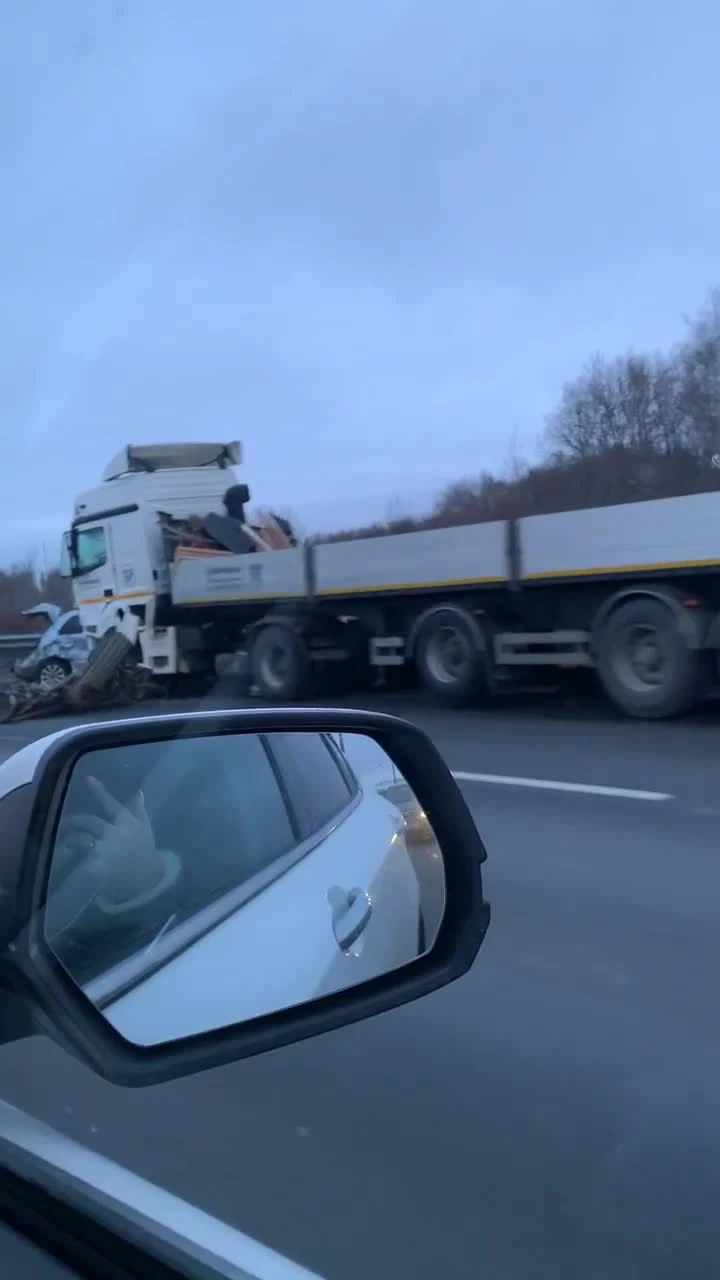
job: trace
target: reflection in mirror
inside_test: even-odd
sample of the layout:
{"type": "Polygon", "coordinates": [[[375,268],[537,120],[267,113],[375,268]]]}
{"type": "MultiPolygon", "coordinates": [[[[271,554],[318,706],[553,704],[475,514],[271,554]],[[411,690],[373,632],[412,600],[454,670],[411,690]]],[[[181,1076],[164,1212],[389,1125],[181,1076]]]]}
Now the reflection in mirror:
{"type": "Polygon", "coordinates": [[[139,1045],[158,1044],[242,1022],[360,984],[416,960],[433,945],[446,906],[443,856],[420,804],[385,752],[371,738],[356,734],[232,733],[124,745],[84,754],[75,765],[66,790],[52,846],[44,925],[47,944],[73,980],[126,1040],[139,1045]]]}

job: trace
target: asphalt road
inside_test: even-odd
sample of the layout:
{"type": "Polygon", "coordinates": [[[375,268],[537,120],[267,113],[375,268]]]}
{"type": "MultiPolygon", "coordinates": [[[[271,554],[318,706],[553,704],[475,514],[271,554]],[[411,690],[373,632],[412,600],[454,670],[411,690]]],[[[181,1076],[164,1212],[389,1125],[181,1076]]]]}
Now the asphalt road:
{"type": "MultiPolygon", "coordinates": [[[[523,704],[492,715],[448,715],[397,699],[386,705],[425,724],[455,769],[515,781],[462,783],[488,847],[487,886],[495,911],[491,932],[471,974],[451,988],[379,1019],[191,1080],[136,1093],[105,1085],[40,1039],[0,1050],[0,1094],[173,1190],[333,1280],[412,1275],[415,1280],[480,1280],[699,1278],[717,1275],[720,1239],[716,1189],[720,1178],[720,803],[717,713],[682,724],[648,725],[619,721],[604,710],[523,704]],[[549,789],[542,782],[647,794],[549,789]]],[[[6,754],[39,732],[39,725],[0,728],[0,752],[6,754]]]]}

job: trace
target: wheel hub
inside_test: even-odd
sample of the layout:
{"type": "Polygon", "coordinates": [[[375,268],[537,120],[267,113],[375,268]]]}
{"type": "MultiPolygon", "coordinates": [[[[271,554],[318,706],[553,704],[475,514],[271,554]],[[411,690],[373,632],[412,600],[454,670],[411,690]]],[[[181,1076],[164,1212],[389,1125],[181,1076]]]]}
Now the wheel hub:
{"type": "Polygon", "coordinates": [[[630,628],[627,639],[627,667],[635,683],[647,687],[660,685],[667,676],[667,658],[660,634],[655,628],[645,625],[630,628]]]}
{"type": "Polygon", "coordinates": [[[426,663],[436,683],[455,684],[465,677],[472,654],[467,637],[457,627],[445,626],[437,631],[429,642],[426,652],[426,663]]]}
{"type": "Polygon", "coordinates": [[[280,644],[273,644],[267,653],[263,655],[260,664],[260,673],[265,686],[271,688],[283,688],[287,678],[289,665],[287,650],[280,644]]]}
{"type": "Polygon", "coordinates": [[[42,688],[46,689],[53,689],[64,683],[66,679],[66,674],[65,669],[58,663],[53,664],[48,664],[41,673],[39,682],[42,688]]]}

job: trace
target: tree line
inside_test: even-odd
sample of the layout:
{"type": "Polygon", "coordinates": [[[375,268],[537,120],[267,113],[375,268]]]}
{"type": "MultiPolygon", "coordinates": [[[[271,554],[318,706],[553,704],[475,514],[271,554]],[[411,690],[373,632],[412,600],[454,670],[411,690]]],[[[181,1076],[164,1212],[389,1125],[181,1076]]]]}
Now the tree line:
{"type": "Polygon", "coordinates": [[[64,609],[72,608],[72,596],[69,582],[55,569],[39,575],[35,571],[31,563],[13,565],[7,570],[0,570],[0,633],[42,632],[47,624],[45,620],[29,619],[23,616],[23,611],[43,602],[51,602],[59,605],[64,609]]]}
{"type": "MultiPolygon", "coordinates": [[[[651,354],[633,351],[611,359],[595,354],[577,376],[565,385],[540,437],[539,460],[531,463],[515,458],[502,475],[486,470],[447,486],[424,517],[397,516],[367,526],[344,529],[315,539],[324,542],[452,526],[718,490],[720,486],[720,289],[713,291],[694,317],[686,321],[684,337],[667,352],[651,354]]],[[[70,586],[55,569],[39,579],[29,564],[0,571],[0,631],[35,630],[22,615],[23,610],[46,599],[71,608],[70,586]]]]}
{"type": "Polygon", "coordinates": [[[720,316],[720,292],[714,291],[688,326],[684,339],[666,353],[646,354],[634,351],[612,359],[595,354],[578,376],[563,386],[559,402],[549,417],[539,443],[540,460],[531,464],[516,458],[501,476],[485,470],[474,477],[459,480],[442,491],[432,509],[419,518],[399,517],[360,528],[344,529],[320,540],[329,541],[429,529],[704,492],[720,489],[720,316]]]}

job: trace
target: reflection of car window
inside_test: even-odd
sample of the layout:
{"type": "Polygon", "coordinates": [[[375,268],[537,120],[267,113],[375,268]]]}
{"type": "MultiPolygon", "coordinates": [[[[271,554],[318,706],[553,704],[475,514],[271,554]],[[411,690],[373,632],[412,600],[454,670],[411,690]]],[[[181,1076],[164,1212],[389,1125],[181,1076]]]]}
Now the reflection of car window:
{"type": "Polygon", "coordinates": [[[146,788],[147,803],[159,844],[180,854],[184,872],[177,890],[176,908],[183,917],[196,912],[265,869],[299,842],[278,778],[261,737],[251,734],[175,742],[167,756],[176,771],[176,784],[163,789],[162,799],[151,785],[146,788]]]}
{"type": "Polygon", "coordinates": [[[80,574],[102,566],[107,558],[105,532],[103,526],[96,526],[91,528],[79,528],[76,533],[75,554],[75,567],[76,573],[80,574]]]}
{"type": "Polygon", "coordinates": [[[354,789],[342,771],[323,735],[312,733],[274,733],[267,737],[279,765],[294,809],[297,815],[303,837],[312,835],[338,815],[349,803],[354,793],[354,789]]]}
{"type": "Polygon", "coordinates": [[[82,628],[78,615],[71,615],[63,622],[58,631],[59,636],[82,634],[82,628]]]}
{"type": "MultiPolygon", "coordinates": [[[[261,736],[236,734],[217,737],[179,739],[172,742],[138,744],[127,750],[92,752],[82,758],[71,777],[63,808],[63,821],[82,820],[80,816],[100,813],[88,776],[96,777],[124,804],[141,789],[157,849],[169,852],[180,864],[180,872],[159,897],[119,915],[104,917],[101,909],[84,915],[82,929],[68,928],[58,948],[78,981],[86,982],[141,951],[156,937],[160,928],[172,929],[266,869],[301,843],[273,762],[261,736]]],[[[81,903],[94,897],[92,872],[83,870],[85,854],[67,848],[63,870],[51,891],[55,902],[72,864],[77,867],[75,892],[81,903]]],[[[61,870],[56,850],[55,871],[61,870]]]]}

